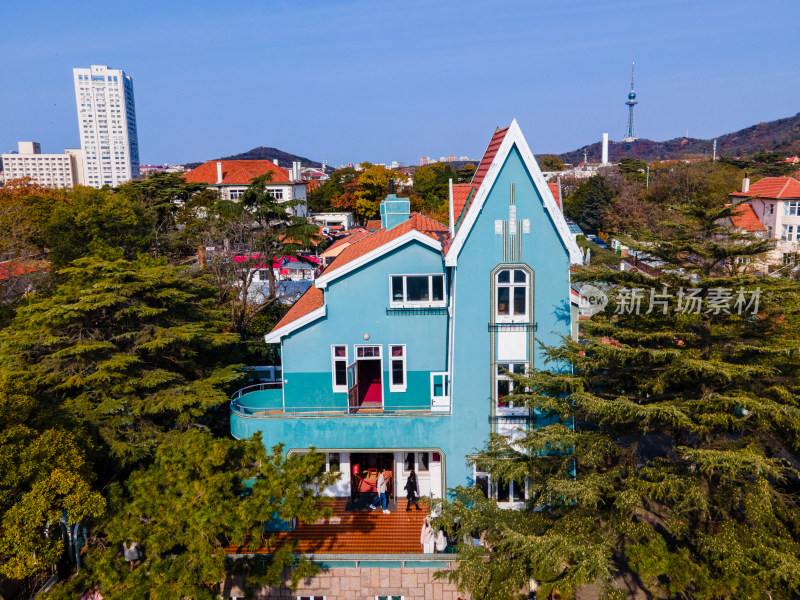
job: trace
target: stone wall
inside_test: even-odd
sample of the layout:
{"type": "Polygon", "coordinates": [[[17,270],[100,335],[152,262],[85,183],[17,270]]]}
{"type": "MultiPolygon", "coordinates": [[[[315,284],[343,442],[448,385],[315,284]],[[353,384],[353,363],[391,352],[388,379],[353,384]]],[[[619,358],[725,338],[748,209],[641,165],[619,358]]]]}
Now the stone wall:
{"type": "Polygon", "coordinates": [[[285,600],[308,596],[313,597],[324,596],[326,600],[375,600],[375,596],[403,596],[404,600],[468,600],[471,598],[445,579],[434,579],[435,568],[376,568],[364,567],[360,568],[337,568],[327,569],[316,576],[302,581],[295,591],[286,586],[275,588],[266,587],[254,590],[253,597],[259,600],[285,600]]]}

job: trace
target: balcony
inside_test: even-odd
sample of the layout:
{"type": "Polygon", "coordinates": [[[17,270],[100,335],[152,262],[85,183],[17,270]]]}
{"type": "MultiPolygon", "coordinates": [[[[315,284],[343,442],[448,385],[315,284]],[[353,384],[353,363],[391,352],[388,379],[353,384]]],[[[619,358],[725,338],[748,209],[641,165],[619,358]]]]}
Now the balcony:
{"type": "MultiPolygon", "coordinates": [[[[313,404],[284,406],[283,384],[279,381],[253,385],[240,389],[231,396],[231,410],[232,416],[254,419],[297,417],[319,417],[323,416],[338,417],[350,416],[356,417],[405,416],[433,416],[450,414],[450,398],[443,395],[444,384],[437,384],[440,396],[420,398],[420,402],[412,404],[396,404],[387,396],[382,403],[358,405],[348,398],[352,393],[339,399],[334,398],[313,404]]],[[[439,379],[447,375],[436,373],[439,379]]]]}

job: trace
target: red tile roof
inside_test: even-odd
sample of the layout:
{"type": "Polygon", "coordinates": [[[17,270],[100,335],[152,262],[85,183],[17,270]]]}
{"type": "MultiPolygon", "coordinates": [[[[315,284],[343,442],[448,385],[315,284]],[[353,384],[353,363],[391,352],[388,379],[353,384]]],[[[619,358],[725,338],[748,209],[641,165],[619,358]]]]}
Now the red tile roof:
{"type": "Polygon", "coordinates": [[[472,184],[453,184],[453,197],[455,226],[458,226],[469,208],[478,188],[472,184]]]}
{"type": "Polygon", "coordinates": [[[361,257],[391,241],[398,238],[412,230],[416,230],[440,242],[444,241],[449,231],[448,227],[421,214],[414,212],[407,221],[390,229],[382,229],[369,235],[342,251],[334,261],[323,273],[327,274],[361,257]]]}
{"type": "Polygon", "coordinates": [[[325,249],[324,254],[325,254],[344,245],[351,245],[370,235],[372,232],[362,228],[358,228],[349,232],[343,237],[337,240],[327,248],[325,249]]]}
{"type": "Polygon", "coordinates": [[[221,161],[209,161],[182,175],[187,182],[196,182],[217,185],[217,162],[222,163],[223,177],[222,185],[249,185],[254,178],[272,171],[273,173],[272,184],[286,184],[293,183],[290,179],[288,170],[282,168],[267,160],[225,160],[221,161]]]}
{"type": "Polygon", "coordinates": [[[368,230],[373,231],[377,231],[381,229],[382,228],[381,221],[380,219],[374,219],[372,220],[368,220],[368,221],[365,227],[368,230]]]}
{"type": "Polygon", "coordinates": [[[770,199],[800,199],[800,181],[790,177],[766,177],[750,185],[748,192],[744,193],[740,191],[730,194],[730,196],[743,197],[756,197],[770,199]]]}
{"type": "MultiPolygon", "coordinates": [[[[347,498],[335,498],[331,500],[333,512],[331,516],[314,523],[298,523],[294,531],[274,533],[275,546],[265,546],[255,551],[254,554],[265,554],[273,552],[277,546],[293,541],[298,541],[297,553],[308,554],[421,554],[420,534],[423,521],[428,512],[427,508],[421,506],[422,510],[406,511],[407,502],[405,498],[397,499],[397,509],[387,515],[379,511],[345,511],[347,498]]],[[[245,547],[229,546],[224,549],[229,554],[248,554],[253,553],[245,547]]]]}
{"type": "Polygon", "coordinates": [[[310,313],[323,306],[323,291],[312,285],[295,303],[284,316],[275,326],[272,331],[279,329],[310,313]]]}
{"type": "Polygon", "coordinates": [[[737,206],[730,218],[732,225],[737,228],[750,232],[755,232],[766,231],[766,229],[757,216],[757,215],[751,205],[747,204],[737,206]]]}
{"type": "Polygon", "coordinates": [[[507,127],[503,129],[497,129],[493,135],[485,153],[472,179],[472,184],[476,189],[479,188],[493,160],[496,155],[503,140],[509,128],[507,127]]]}
{"type": "Polygon", "coordinates": [[[549,182],[548,185],[557,204],[561,208],[560,186],[557,181],[555,182],[549,182]]]}

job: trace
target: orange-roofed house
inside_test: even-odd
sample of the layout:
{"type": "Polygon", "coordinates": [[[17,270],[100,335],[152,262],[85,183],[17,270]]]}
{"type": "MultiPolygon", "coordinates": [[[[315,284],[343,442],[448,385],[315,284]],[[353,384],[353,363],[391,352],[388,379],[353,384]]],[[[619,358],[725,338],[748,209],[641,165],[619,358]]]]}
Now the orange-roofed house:
{"type": "Polygon", "coordinates": [[[800,249],[800,181],[791,177],[766,177],[750,185],[749,179],[745,179],[741,190],[730,194],[731,198],[738,202],[746,200],[746,205],[751,207],[753,213],[744,212],[737,216],[740,223],[751,227],[756,226],[753,220],[753,216],[759,221],[769,238],[775,240],[775,249],[770,253],[768,258],[771,263],[793,264],[800,249]]]}
{"type": "Polygon", "coordinates": [[[287,210],[296,216],[304,216],[308,215],[307,202],[307,182],[302,179],[300,163],[296,161],[291,169],[285,169],[270,161],[264,160],[222,160],[218,161],[208,161],[183,175],[187,182],[207,183],[208,187],[218,190],[221,198],[235,201],[239,199],[255,178],[268,173],[272,173],[272,178],[267,184],[267,189],[274,198],[287,204],[287,210]]]}

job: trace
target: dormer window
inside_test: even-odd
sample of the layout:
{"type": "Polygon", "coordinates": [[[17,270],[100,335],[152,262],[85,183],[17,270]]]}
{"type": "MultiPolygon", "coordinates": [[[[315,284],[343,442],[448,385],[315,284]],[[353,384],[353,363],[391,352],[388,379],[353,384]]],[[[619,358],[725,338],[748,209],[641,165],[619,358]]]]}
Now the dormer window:
{"type": "Polygon", "coordinates": [[[425,275],[390,275],[391,285],[391,307],[426,307],[445,306],[444,285],[444,274],[427,274],[425,275]]]}

